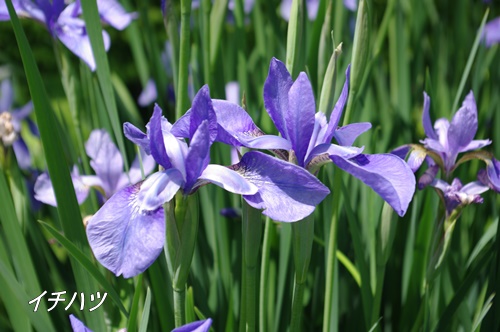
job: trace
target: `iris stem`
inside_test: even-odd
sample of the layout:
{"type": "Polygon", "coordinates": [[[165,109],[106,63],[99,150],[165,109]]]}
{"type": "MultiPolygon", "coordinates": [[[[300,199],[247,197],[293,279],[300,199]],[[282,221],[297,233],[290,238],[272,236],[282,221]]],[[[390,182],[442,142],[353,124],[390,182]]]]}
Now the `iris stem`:
{"type": "Polygon", "coordinates": [[[176,108],[176,118],[179,119],[188,108],[188,99],[189,70],[190,48],[190,24],[191,4],[191,0],[181,0],[181,20],[180,43],[179,65],[177,89],[178,96],[176,108]]]}
{"type": "Polygon", "coordinates": [[[245,324],[243,330],[250,332],[255,331],[258,324],[258,314],[256,306],[257,302],[257,281],[258,265],[259,251],[262,235],[262,229],[261,214],[260,210],[254,209],[243,200],[242,207],[242,230],[243,246],[244,268],[243,267],[244,276],[242,285],[244,294],[241,300],[245,302],[241,306],[242,310],[240,319],[244,320],[245,324]]]}
{"type": "Polygon", "coordinates": [[[259,331],[264,331],[268,330],[267,325],[268,327],[266,316],[268,305],[268,297],[266,297],[269,288],[268,285],[270,261],[270,253],[271,245],[270,236],[272,224],[271,220],[267,217],[265,226],[263,243],[261,269],[260,281],[259,294],[259,315],[260,319],[259,324],[259,331]]]}
{"type": "Polygon", "coordinates": [[[292,332],[297,331],[301,331],[301,318],[303,306],[303,296],[306,278],[311,256],[312,247],[314,238],[314,219],[311,215],[302,220],[292,224],[293,253],[295,266],[295,274],[294,289],[292,305],[292,316],[290,330],[292,332]]]}
{"type": "Polygon", "coordinates": [[[186,294],[185,287],[182,289],[173,289],[174,304],[174,308],[175,326],[177,327],[181,326],[185,324],[185,312],[186,298],[186,294]]]}

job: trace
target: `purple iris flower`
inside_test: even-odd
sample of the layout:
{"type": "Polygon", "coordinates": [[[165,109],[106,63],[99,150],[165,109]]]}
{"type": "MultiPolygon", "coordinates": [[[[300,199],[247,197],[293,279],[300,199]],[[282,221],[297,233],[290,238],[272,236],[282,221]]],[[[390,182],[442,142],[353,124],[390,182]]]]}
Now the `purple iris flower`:
{"type": "MultiPolygon", "coordinates": [[[[223,100],[213,100],[214,108],[217,115],[219,130],[216,140],[235,146],[243,146],[251,148],[271,150],[281,157],[290,160],[313,173],[317,172],[322,165],[332,162],[345,171],[355,176],[369,186],[393,207],[400,216],[404,215],[413,196],[415,185],[415,181],[412,171],[404,161],[390,154],[362,154],[363,148],[351,146],[356,138],[371,127],[371,123],[358,123],[337,127],[348,96],[349,68],[346,73],[346,82],[328,123],[325,115],[321,112],[315,113],[315,101],[311,85],[305,73],[301,73],[294,83],[284,64],[273,57],[264,87],[264,106],[282,136],[265,135],[253,122],[249,115],[239,106],[223,100]],[[339,144],[330,143],[334,137],[339,144]]],[[[172,130],[180,136],[186,137],[186,129],[188,125],[188,112],[172,130]]]]}
{"type": "Polygon", "coordinates": [[[483,203],[483,198],[479,195],[490,188],[479,181],[475,181],[463,186],[461,182],[457,177],[452,181],[451,185],[440,179],[434,179],[429,185],[442,191],[442,196],[446,209],[447,216],[450,216],[453,211],[460,207],[475,203],[483,203]]]}
{"type": "Polygon", "coordinates": [[[490,159],[485,159],[487,166],[486,170],[480,170],[478,174],[478,180],[482,183],[487,186],[491,189],[497,192],[500,192],[500,161],[499,161],[493,157],[490,159]]]}
{"type": "Polygon", "coordinates": [[[26,120],[32,133],[38,136],[38,130],[35,124],[28,117],[33,110],[33,106],[31,101],[20,108],[13,109],[14,94],[12,84],[9,79],[5,79],[0,84],[0,144],[6,147],[12,146],[14,152],[16,156],[17,161],[20,168],[25,170],[30,168],[31,164],[31,156],[25,142],[20,134],[21,128],[21,121],[26,120]]]}
{"type": "MultiPolygon", "coordinates": [[[[114,193],[128,185],[140,181],[142,177],[139,159],[135,159],[131,166],[128,174],[123,171],[124,164],[120,152],[112,141],[108,133],[104,130],[93,130],[85,146],[87,154],[91,159],[90,164],[97,175],[80,175],[77,167],[74,166],[71,176],[77,199],[79,204],[83,203],[88,196],[91,187],[98,189],[104,197],[106,199],[110,198],[114,193]]],[[[49,205],[57,206],[54,190],[48,173],[43,173],[38,178],[35,184],[35,199],[49,205]]],[[[156,164],[153,158],[142,152],[141,160],[142,159],[144,174],[149,174],[154,168],[156,164]]]]}
{"type": "MultiPolygon", "coordinates": [[[[212,323],[212,319],[208,317],[208,319],[192,322],[176,328],[171,332],[208,332],[210,328],[212,323]]],[[[77,318],[72,314],[69,316],[71,325],[73,332],[92,332],[92,330],[87,327],[77,318]]]]}
{"type": "Polygon", "coordinates": [[[186,196],[192,194],[201,186],[208,183],[213,183],[233,193],[240,194],[252,207],[264,209],[263,213],[274,219],[282,221],[296,221],[302,219],[313,212],[317,204],[325,198],[330,191],[308,172],[296,166],[259,152],[248,152],[239,163],[230,167],[210,164],[210,148],[218,134],[217,120],[210,97],[208,87],[204,86],[195,96],[190,112],[189,126],[186,128],[189,145],[183,140],[178,138],[172,130],[174,126],[162,117],[160,108],[156,106],[152,117],[148,125],[146,134],[129,123],[124,124],[124,132],[127,137],[153,156],[157,163],[162,166],[162,170],[153,174],[144,181],[124,188],[111,197],[89,222],[86,229],[89,242],[95,256],[99,262],[118,276],[123,274],[125,278],[135,276],[149,267],[163,250],[165,238],[165,226],[163,204],[169,201],[179,192],[186,196]]]}
{"type": "Polygon", "coordinates": [[[345,7],[349,10],[352,11],[356,11],[357,9],[357,0],[344,0],[343,2],[345,7]]]}
{"type": "Polygon", "coordinates": [[[487,139],[483,140],[473,140],[478,128],[477,111],[476,103],[472,91],[466,97],[461,107],[455,114],[451,122],[444,118],[439,119],[432,125],[429,112],[430,106],[430,98],[424,91],[424,103],[422,119],[424,130],[427,137],[420,142],[424,145],[405,145],[392,152],[403,158],[411,150],[410,154],[408,158],[408,162],[413,171],[417,172],[425,159],[430,167],[426,172],[426,178],[419,181],[421,189],[431,183],[440,167],[448,177],[456,166],[456,161],[459,153],[475,150],[491,144],[491,140],[487,139]]]}
{"type": "Polygon", "coordinates": [[[486,46],[490,47],[500,42],[500,17],[498,17],[490,21],[485,25],[483,34],[486,46]]]}
{"type": "MultiPolygon", "coordinates": [[[[85,22],[78,17],[82,14],[79,0],[66,6],[64,0],[37,0],[33,1],[29,0],[11,0],[18,16],[33,19],[46,25],[53,37],[58,39],[72,52],[81,59],[94,71],[96,66],[89,38],[86,31],[85,22]]],[[[126,13],[122,6],[115,0],[98,0],[97,3],[100,16],[103,21],[120,30],[124,29],[136,17],[136,13],[126,13]]],[[[0,20],[11,20],[4,0],[0,0],[0,20]]],[[[103,30],[103,37],[105,49],[108,50],[110,45],[110,39],[107,33],[103,30]]]]}

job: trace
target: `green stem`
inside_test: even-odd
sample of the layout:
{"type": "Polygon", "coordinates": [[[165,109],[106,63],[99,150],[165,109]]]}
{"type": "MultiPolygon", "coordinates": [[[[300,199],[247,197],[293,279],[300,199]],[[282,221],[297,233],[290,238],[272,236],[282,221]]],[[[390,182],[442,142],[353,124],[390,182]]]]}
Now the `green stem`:
{"type": "Polygon", "coordinates": [[[261,273],[260,277],[259,298],[259,331],[264,331],[268,330],[266,322],[266,315],[268,304],[266,299],[266,295],[268,292],[268,284],[270,260],[270,252],[271,246],[270,235],[272,224],[271,220],[267,219],[265,224],[263,246],[262,252],[261,273]]]}
{"type": "Polygon", "coordinates": [[[257,283],[257,279],[259,251],[262,235],[262,229],[261,214],[260,210],[255,209],[250,206],[243,200],[242,209],[242,230],[244,266],[244,278],[243,289],[244,295],[242,299],[245,304],[242,303],[242,311],[241,318],[245,323],[244,331],[254,332],[258,323],[258,318],[256,305],[257,301],[256,299],[257,291],[256,287],[257,283]]]}
{"type": "Polygon", "coordinates": [[[292,224],[293,252],[295,267],[294,291],[292,305],[292,315],[290,331],[300,331],[304,288],[311,256],[312,247],[314,238],[314,219],[311,215],[302,220],[292,224]]]}
{"type": "MultiPolygon", "coordinates": [[[[323,332],[332,331],[332,317],[331,315],[333,306],[334,298],[334,279],[336,252],[337,241],[336,240],[338,219],[337,218],[338,204],[339,198],[332,200],[338,203],[334,205],[334,210],[332,211],[332,215],[330,229],[328,244],[327,262],[326,281],[325,298],[325,302],[323,314],[323,332]]],[[[339,174],[341,172],[335,172],[335,175],[339,174]]]]}
{"type": "Polygon", "coordinates": [[[178,84],[177,88],[178,94],[176,109],[176,119],[180,118],[187,109],[189,102],[188,94],[189,74],[190,44],[190,24],[191,4],[191,0],[181,0],[181,21],[180,44],[179,64],[178,79],[178,84]]]}
{"type": "Polygon", "coordinates": [[[175,326],[178,327],[183,325],[186,323],[185,320],[186,293],[185,288],[181,289],[174,289],[173,291],[174,303],[174,308],[175,326]]]}

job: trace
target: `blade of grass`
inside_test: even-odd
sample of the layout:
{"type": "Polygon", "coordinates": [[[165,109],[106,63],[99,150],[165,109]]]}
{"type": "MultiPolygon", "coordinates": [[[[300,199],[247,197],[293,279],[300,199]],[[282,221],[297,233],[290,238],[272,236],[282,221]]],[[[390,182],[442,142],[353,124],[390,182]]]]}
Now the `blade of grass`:
{"type": "Polygon", "coordinates": [[[149,286],[147,289],[146,296],[143,308],[140,325],[139,328],[139,332],[146,332],[147,330],[149,319],[151,308],[151,292],[149,286]]]}
{"type": "Polygon", "coordinates": [[[135,291],[129,316],[128,315],[127,330],[129,332],[133,332],[137,331],[137,320],[139,309],[139,302],[141,297],[142,289],[142,284],[143,274],[141,273],[137,278],[135,285],[135,291]]]}

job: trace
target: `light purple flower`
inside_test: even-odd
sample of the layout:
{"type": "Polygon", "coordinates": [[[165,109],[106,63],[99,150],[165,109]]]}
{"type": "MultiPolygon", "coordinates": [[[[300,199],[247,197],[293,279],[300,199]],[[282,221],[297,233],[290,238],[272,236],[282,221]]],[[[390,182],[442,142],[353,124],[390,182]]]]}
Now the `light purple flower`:
{"type": "Polygon", "coordinates": [[[357,9],[357,0],[343,0],[344,5],[348,10],[352,11],[356,11],[357,9]]]}
{"type": "MultiPolygon", "coordinates": [[[[74,2],[66,6],[64,0],[37,0],[33,1],[29,0],[13,0],[12,2],[18,16],[33,19],[45,25],[54,38],[58,39],[72,52],[81,59],[94,71],[96,67],[95,61],[84,21],[79,18],[81,12],[80,1],[74,2]]],[[[124,29],[137,15],[133,13],[127,13],[116,0],[97,0],[98,9],[101,19],[105,22],[120,30],[124,29]]],[[[0,20],[10,20],[9,14],[4,0],[0,0],[0,20]]],[[[103,30],[103,37],[105,49],[108,50],[110,45],[109,35],[103,30]]]]}
{"type": "Polygon", "coordinates": [[[95,256],[99,262],[118,276],[131,277],[143,272],[154,262],[163,249],[165,237],[165,226],[163,204],[171,200],[179,191],[186,196],[192,194],[201,186],[208,183],[213,183],[233,193],[240,194],[253,207],[263,209],[264,214],[281,221],[297,221],[312,213],[315,207],[330,192],[316,178],[303,169],[259,152],[248,152],[239,163],[230,167],[210,164],[210,148],[218,133],[217,120],[209,94],[208,86],[204,86],[195,97],[190,112],[189,126],[185,127],[189,144],[175,136],[172,130],[173,126],[161,115],[162,111],[157,105],[149,123],[146,135],[129,123],[124,124],[125,135],[131,140],[150,153],[163,170],[153,174],[141,183],[126,187],[111,197],[89,222],[86,229],[89,242],[95,256]]]}
{"type": "Polygon", "coordinates": [[[490,189],[479,181],[471,182],[464,186],[458,178],[455,178],[450,185],[441,179],[436,179],[429,185],[440,190],[445,204],[447,215],[450,216],[454,209],[471,204],[483,203],[483,200],[480,194],[490,189]]]}
{"type": "Polygon", "coordinates": [[[73,332],[92,332],[92,330],[87,327],[77,318],[72,313],[69,317],[71,325],[73,332]]]}
{"type": "Polygon", "coordinates": [[[490,159],[484,159],[487,165],[486,171],[483,169],[479,171],[478,176],[478,180],[482,183],[487,186],[491,189],[497,192],[500,192],[500,161],[499,161],[493,157],[490,159]]]}
{"type": "MultiPolygon", "coordinates": [[[[78,203],[82,204],[88,196],[91,187],[100,190],[106,200],[119,190],[130,184],[139,182],[142,178],[139,159],[135,159],[131,166],[128,174],[123,171],[124,164],[120,152],[112,141],[108,133],[104,130],[93,130],[85,146],[87,154],[90,158],[90,164],[97,175],[80,175],[77,167],[74,166],[71,176],[78,203]]],[[[54,190],[48,173],[43,173],[38,178],[35,184],[35,199],[49,205],[57,206],[54,190]]],[[[149,174],[155,167],[154,159],[142,152],[141,158],[145,175],[149,174]]]]}
{"type": "Polygon", "coordinates": [[[35,124],[28,118],[33,109],[33,105],[31,101],[20,108],[14,109],[13,108],[14,93],[11,81],[9,79],[5,79],[0,84],[0,143],[7,147],[12,146],[14,152],[19,166],[22,169],[28,169],[31,165],[31,156],[26,144],[20,134],[21,128],[21,122],[25,120],[28,122],[30,129],[34,135],[38,135],[38,130],[35,124]]]}
{"type": "MultiPolygon", "coordinates": [[[[282,136],[265,135],[253,122],[249,115],[239,106],[223,100],[212,100],[218,121],[218,131],[217,140],[235,146],[243,146],[251,148],[272,150],[280,156],[294,162],[314,173],[323,165],[329,162],[335,163],[338,167],[360,179],[390,204],[399,215],[404,215],[412,198],[415,187],[415,181],[412,171],[404,161],[392,154],[378,154],[368,155],[362,154],[363,148],[351,146],[356,138],[371,127],[371,123],[356,123],[337,128],[348,94],[349,68],[346,74],[346,81],[340,97],[335,106],[329,121],[322,112],[315,113],[315,101],[311,85],[305,73],[301,73],[294,83],[284,64],[276,59],[272,59],[269,74],[264,86],[264,106],[282,136]],[[339,144],[330,143],[334,137],[339,144]]],[[[172,129],[177,135],[185,137],[188,125],[188,112],[172,129]]]]}
{"type": "MultiPolygon", "coordinates": [[[[306,5],[307,9],[308,18],[312,21],[316,18],[319,5],[319,0],[305,0],[306,5]]],[[[283,18],[287,21],[289,21],[293,0],[283,0],[281,3],[280,9],[280,13],[283,18]]]]}
{"type": "Polygon", "coordinates": [[[490,21],[485,25],[483,34],[486,46],[490,47],[500,42],[500,17],[498,17],[490,21]]]}
{"type": "Polygon", "coordinates": [[[187,324],[180,327],[175,328],[172,332],[208,332],[210,328],[212,323],[212,319],[208,317],[208,319],[192,322],[187,324]]]}
{"type": "Polygon", "coordinates": [[[425,133],[428,137],[421,142],[426,149],[437,154],[440,158],[446,174],[449,175],[455,165],[458,154],[464,152],[479,149],[487,145],[491,144],[491,140],[473,140],[478,128],[477,111],[476,104],[472,90],[466,97],[461,107],[455,114],[451,122],[444,118],[438,119],[434,124],[433,128],[429,114],[430,102],[430,98],[424,91],[424,107],[422,120],[425,133]]]}

